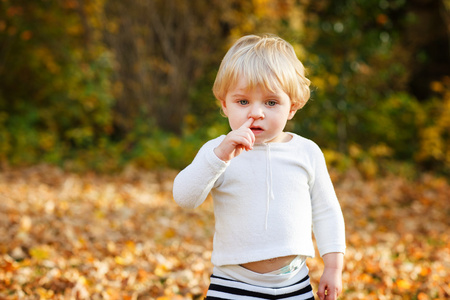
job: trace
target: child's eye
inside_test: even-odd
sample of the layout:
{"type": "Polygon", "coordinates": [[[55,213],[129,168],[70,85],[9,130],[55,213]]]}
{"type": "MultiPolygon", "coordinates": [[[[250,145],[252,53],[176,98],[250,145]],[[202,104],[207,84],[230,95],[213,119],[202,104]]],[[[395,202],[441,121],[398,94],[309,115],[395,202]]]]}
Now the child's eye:
{"type": "Polygon", "coordinates": [[[269,106],[274,106],[278,103],[276,101],[272,100],[268,101],[265,103],[269,106]]]}
{"type": "Polygon", "coordinates": [[[249,103],[248,100],[239,100],[238,103],[242,105],[247,105],[249,103]]]}

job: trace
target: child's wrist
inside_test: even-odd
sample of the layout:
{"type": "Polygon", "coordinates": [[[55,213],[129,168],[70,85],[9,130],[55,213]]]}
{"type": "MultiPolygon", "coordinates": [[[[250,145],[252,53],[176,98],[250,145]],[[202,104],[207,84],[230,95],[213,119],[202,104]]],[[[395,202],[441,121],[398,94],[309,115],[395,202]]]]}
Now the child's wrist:
{"type": "Polygon", "coordinates": [[[327,270],[335,272],[342,273],[343,269],[342,267],[336,266],[329,266],[325,265],[324,268],[324,270],[327,270]]]}
{"type": "Polygon", "coordinates": [[[218,147],[217,147],[213,150],[215,154],[220,160],[221,160],[225,162],[226,162],[230,161],[224,157],[226,156],[224,156],[222,150],[218,147]]]}
{"type": "Polygon", "coordinates": [[[335,253],[328,253],[323,256],[324,266],[327,269],[332,269],[343,272],[342,271],[343,269],[343,253],[333,252],[335,253]]]}

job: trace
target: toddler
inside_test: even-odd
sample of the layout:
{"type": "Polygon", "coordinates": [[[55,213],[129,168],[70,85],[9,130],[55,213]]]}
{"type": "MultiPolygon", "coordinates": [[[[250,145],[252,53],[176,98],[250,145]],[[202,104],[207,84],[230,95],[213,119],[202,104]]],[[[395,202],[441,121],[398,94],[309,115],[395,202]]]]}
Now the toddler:
{"type": "Polygon", "coordinates": [[[290,44],[278,37],[249,35],[241,38],[233,45],[223,59],[213,87],[214,96],[219,100],[224,114],[228,117],[231,130],[226,136],[221,136],[206,143],[199,151],[192,163],[177,175],[174,182],[173,193],[175,201],[182,207],[194,208],[203,203],[210,192],[214,200],[215,230],[212,257],[214,267],[206,299],[292,299],[314,299],[305,260],[315,255],[312,237],[313,230],[319,251],[325,265],[317,293],[320,299],[336,299],[342,289],[342,272],[345,247],[345,233],[343,215],[328,173],[324,157],[319,147],[313,142],[296,134],[284,131],[285,125],[306,103],[310,96],[309,81],[305,76],[305,70],[290,44]]]}

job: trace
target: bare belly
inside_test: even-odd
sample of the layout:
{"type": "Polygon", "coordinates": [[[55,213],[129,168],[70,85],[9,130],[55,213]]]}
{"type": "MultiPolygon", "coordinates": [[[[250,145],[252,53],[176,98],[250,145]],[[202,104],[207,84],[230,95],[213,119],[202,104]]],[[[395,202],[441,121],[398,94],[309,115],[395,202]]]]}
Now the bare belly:
{"type": "Polygon", "coordinates": [[[261,261],[247,263],[245,264],[241,264],[241,266],[254,272],[259,273],[266,273],[274,271],[279,269],[285,266],[289,265],[296,256],[297,255],[290,255],[292,256],[279,257],[261,261]]]}

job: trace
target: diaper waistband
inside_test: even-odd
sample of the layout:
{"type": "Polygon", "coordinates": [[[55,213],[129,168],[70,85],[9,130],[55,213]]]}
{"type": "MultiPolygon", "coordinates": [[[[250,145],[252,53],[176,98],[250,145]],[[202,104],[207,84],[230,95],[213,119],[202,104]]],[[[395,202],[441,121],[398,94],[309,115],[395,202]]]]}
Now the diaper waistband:
{"type": "Polygon", "coordinates": [[[275,288],[279,287],[283,287],[294,284],[309,274],[309,270],[306,265],[306,257],[302,256],[298,256],[287,266],[275,271],[267,273],[260,273],[254,272],[239,265],[235,265],[215,266],[212,273],[219,276],[236,280],[250,284],[266,287],[271,287],[275,288]]]}

